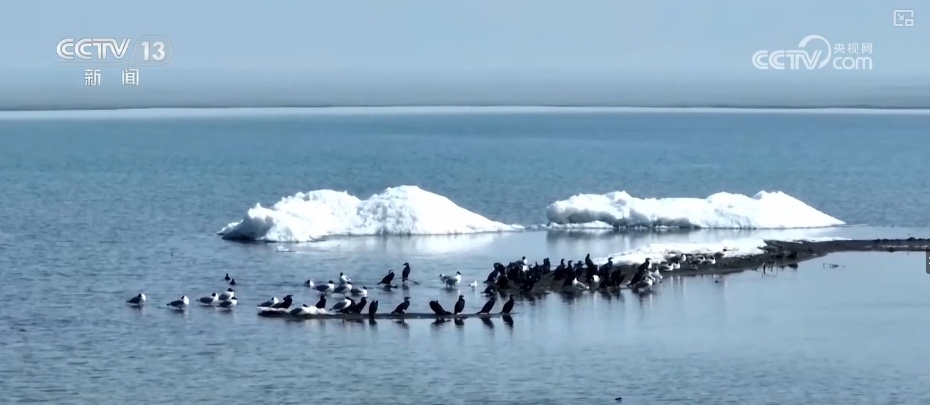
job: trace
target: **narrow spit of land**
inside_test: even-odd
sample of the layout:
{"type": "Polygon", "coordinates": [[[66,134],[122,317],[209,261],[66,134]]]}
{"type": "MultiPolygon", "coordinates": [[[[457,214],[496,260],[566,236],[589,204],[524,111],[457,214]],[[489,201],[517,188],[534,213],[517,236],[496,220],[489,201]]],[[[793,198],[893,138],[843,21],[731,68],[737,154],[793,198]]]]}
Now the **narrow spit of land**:
{"type": "Polygon", "coordinates": [[[330,319],[353,320],[381,319],[396,320],[423,319],[461,319],[480,318],[484,319],[497,318],[508,318],[516,313],[503,314],[498,312],[486,314],[464,313],[456,315],[449,314],[445,315],[439,315],[432,313],[408,313],[404,314],[378,313],[373,316],[367,314],[352,314],[338,313],[315,315],[292,315],[286,310],[277,310],[266,308],[259,308],[259,315],[264,317],[306,319],[330,319]]]}
{"type": "MultiPolygon", "coordinates": [[[[716,257],[715,264],[701,264],[697,265],[685,264],[679,269],[671,271],[662,271],[663,275],[680,276],[718,275],[759,269],[763,267],[796,267],[801,262],[839,252],[887,252],[910,251],[930,251],[930,238],[911,238],[904,239],[844,240],[818,241],[789,241],[765,240],[765,246],[761,247],[763,253],[752,255],[727,257],[726,255],[716,257]]],[[[553,279],[551,274],[544,276],[530,293],[563,292],[562,281],[553,279]]],[[[638,264],[614,264],[614,271],[620,271],[628,281],[636,271],[638,264]]],[[[506,294],[518,292],[518,288],[501,292],[506,294]]]]}
{"type": "MultiPolygon", "coordinates": [[[[841,240],[821,241],[788,241],[766,240],[760,254],[730,257],[718,255],[714,264],[685,264],[679,269],[662,273],[674,276],[695,276],[733,273],[769,267],[796,267],[801,262],[839,252],[871,252],[930,251],[930,238],[910,238],[904,239],[841,240]]],[[[564,292],[562,280],[554,280],[551,272],[543,276],[530,291],[519,291],[519,287],[496,291],[501,295],[537,295],[552,292],[564,292]]],[[[506,321],[510,314],[461,314],[456,316],[427,313],[408,313],[404,315],[394,315],[387,313],[378,313],[372,319],[412,319],[485,318],[504,317],[506,321]]],[[[259,315],[269,317],[313,319],[330,319],[359,320],[370,319],[368,314],[339,314],[292,316],[285,310],[270,310],[266,308],[259,308],[259,315]]],[[[636,273],[637,264],[614,265],[614,271],[620,271],[627,279],[636,273]]],[[[617,291],[618,287],[609,290],[617,291]]]]}
{"type": "MultiPolygon", "coordinates": [[[[765,240],[765,246],[761,247],[763,253],[753,255],[729,257],[718,257],[715,264],[705,264],[693,266],[684,266],[678,270],[663,273],[681,276],[731,273],[759,269],[765,264],[771,266],[788,267],[810,259],[826,256],[831,253],[846,252],[881,252],[914,251],[930,251],[930,238],[916,238],[912,237],[905,239],[843,240],[817,241],[789,241],[765,240]]],[[[635,273],[636,265],[620,265],[615,267],[622,269],[625,273],[635,273]]]]}
{"type": "MultiPolygon", "coordinates": [[[[727,257],[718,257],[715,264],[687,265],[678,270],[663,273],[681,276],[731,273],[759,269],[765,264],[771,266],[788,267],[810,259],[826,256],[831,253],[846,252],[881,252],[914,251],[930,251],[930,238],[916,238],[912,237],[905,239],[843,240],[819,241],[789,241],[765,240],[765,246],[761,247],[763,253],[754,255],[727,257]]],[[[629,274],[635,273],[637,265],[614,265],[629,274]]]]}

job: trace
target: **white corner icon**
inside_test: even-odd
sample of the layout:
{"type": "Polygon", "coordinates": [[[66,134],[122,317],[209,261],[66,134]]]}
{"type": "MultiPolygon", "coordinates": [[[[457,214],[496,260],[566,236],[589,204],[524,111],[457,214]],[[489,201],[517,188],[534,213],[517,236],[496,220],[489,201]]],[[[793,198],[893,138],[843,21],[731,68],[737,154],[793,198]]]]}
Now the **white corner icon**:
{"type": "Polygon", "coordinates": [[[913,27],[915,22],[915,14],[914,10],[893,10],[893,26],[898,27],[913,27]]]}

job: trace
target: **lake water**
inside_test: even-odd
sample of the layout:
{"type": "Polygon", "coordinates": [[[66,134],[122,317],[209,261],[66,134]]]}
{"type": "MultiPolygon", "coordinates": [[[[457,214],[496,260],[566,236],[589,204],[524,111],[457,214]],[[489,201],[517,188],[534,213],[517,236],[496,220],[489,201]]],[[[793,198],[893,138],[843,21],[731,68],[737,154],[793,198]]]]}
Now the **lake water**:
{"type": "MultiPolygon", "coordinates": [[[[0,120],[0,331],[0,386],[6,402],[101,403],[216,402],[224,397],[234,403],[320,401],[332,402],[521,404],[612,403],[620,395],[624,403],[755,404],[812,403],[913,404],[930,402],[928,357],[921,345],[930,339],[928,285],[923,254],[836,254],[767,276],[752,271],[716,280],[711,277],[668,279],[650,296],[585,294],[572,299],[557,295],[517,303],[512,325],[476,320],[435,325],[430,320],[370,324],[335,321],[292,322],[257,317],[253,306],[275,295],[294,294],[299,302],[316,300],[301,282],[334,278],[343,270],[362,284],[374,284],[388,270],[410,260],[419,284],[406,291],[420,311],[434,298],[450,308],[458,292],[439,289],[437,274],[462,271],[466,281],[483,280],[494,261],[606,255],[659,241],[702,241],[752,237],[840,236],[858,238],[930,236],[930,216],[925,208],[930,168],[920,145],[930,125],[930,115],[872,114],[626,113],[560,114],[296,114],[187,118],[0,120]],[[452,237],[377,237],[338,239],[298,246],[243,244],[224,241],[214,233],[258,202],[267,205],[296,192],[325,188],[344,189],[362,197],[402,184],[416,184],[492,219],[507,223],[544,224],[547,203],[576,194],[624,190],[641,197],[703,197],[722,190],[752,195],[759,190],[781,190],[855,226],[822,230],[665,232],[533,232],[452,237]],[[185,293],[193,299],[223,289],[225,272],[237,277],[240,307],[229,313],[195,306],[185,313],[170,312],[164,304],[185,293]],[[125,307],[123,301],[141,291],[151,298],[141,311],[125,307]]],[[[371,291],[388,311],[406,292],[371,291]]],[[[468,310],[477,310],[485,301],[463,283],[468,310]]]]}

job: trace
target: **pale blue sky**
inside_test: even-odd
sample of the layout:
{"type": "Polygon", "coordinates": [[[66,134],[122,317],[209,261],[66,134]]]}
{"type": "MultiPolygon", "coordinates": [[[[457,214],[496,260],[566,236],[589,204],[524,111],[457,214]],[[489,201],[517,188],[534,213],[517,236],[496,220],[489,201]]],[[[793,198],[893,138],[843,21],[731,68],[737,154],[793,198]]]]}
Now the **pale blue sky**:
{"type": "Polygon", "coordinates": [[[615,105],[738,104],[839,104],[930,104],[930,23],[929,5],[916,1],[706,0],[698,3],[679,0],[625,1],[481,0],[253,1],[237,0],[165,1],[7,1],[0,16],[0,52],[0,108],[60,108],[141,106],[395,104],[599,104],[615,105]],[[136,37],[159,34],[170,38],[175,52],[168,66],[142,69],[139,87],[120,87],[118,69],[105,70],[101,88],[84,88],[83,67],[55,67],[55,44],[63,38],[104,37],[136,37]],[[751,54],[760,49],[795,49],[799,40],[809,34],[820,34],[833,43],[872,42],[874,67],[872,71],[759,71],[752,67],[751,54]],[[892,9],[916,9],[916,26],[903,29],[892,25],[892,9]]]}

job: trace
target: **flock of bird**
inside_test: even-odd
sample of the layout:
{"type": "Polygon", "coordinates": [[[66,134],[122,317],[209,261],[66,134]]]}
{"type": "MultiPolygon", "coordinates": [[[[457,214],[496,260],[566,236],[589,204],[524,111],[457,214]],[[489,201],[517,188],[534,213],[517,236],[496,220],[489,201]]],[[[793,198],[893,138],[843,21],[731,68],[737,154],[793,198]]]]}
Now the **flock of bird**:
{"type": "MultiPolygon", "coordinates": [[[[236,297],[234,289],[230,287],[226,291],[219,294],[215,292],[208,296],[202,297],[198,299],[199,303],[206,306],[215,306],[222,309],[231,309],[237,306],[238,302],[238,297],[236,297]]],[[[189,299],[185,294],[178,299],[167,303],[167,306],[177,309],[185,309],[191,304],[189,299]]],[[[143,306],[147,300],[147,296],[142,292],[126,301],[131,305],[136,306],[143,306]]],[[[232,287],[238,283],[226,273],[225,279],[232,287]]]]}
{"type": "MultiPolygon", "coordinates": [[[[684,265],[696,266],[716,264],[716,260],[726,254],[719,252],[714,255],[678,254],[667,256],[665,260],[655,263],[649,258],[636,267],[636,272],[626,281],[622,270],[616,268],[611,257],[605,265],[597,266],[588,254],[583,260],[562,262],[553,270],[547,257],[542,264],[529,265],[525,257],[506,266],[500,263],[494,263],[494,268],[485,280],[484,294],[491,297],[477,314],[490,314],[496,303],[498,296],[506,296],[507,292],[514,290],[527,293],[546,277],[549,282],[561,282],[562,292],[628,287],[635,292],[646,292],[663,280],[662,271],[668,272],[680,269],[684,265]]],[[[368,302],[368,290],[366,286],[356,287],[345,273],[339,273],[338,283],[332,280],[319,284],[309,279],[303,284],[319,293],[319,300],[312,305],[306,303],[293,308],[293,295],[287,295],[282,299],[274,297],[258,305],[260,312],[286,313],[299,317],[341,314],[361,315],[366,308],[369,317],[374,318],[379,308],[378,300],[368,302]],[[327,296],[341,295],[332,306],[327,309],[327,296]]],[[[198,299],[198,304],[224,309],[231,309],[237,307],[238,299],[233,287],[237,282],[227,274],[224,279],[230,286],[225,292],[212,294],[198,299]]],[[[384,289],[408,288],[408,283],[421,284],[410,278],[411,269],[409,263],[403,263],[400,286],[394,284],[395,275],[392,269],[376,285],[384,289]]],[[[450,313],[437,300],[429,301],[429,307],[437,317],[458,316],[464,312],[465,298],[460,294],[450,313]]],[[[458,271],[453,275],[439,274],[439,281],[448,289],[457,289],[462,280],[462,274],[458,271]]],[[[166,304],[175,309],[184,310],[192,303],[186,295],[166,304]]],[[[389,314],[402,316],[406,314],[410,305],[409,295],[389,314]]],[[[126,301],[131,305],[142,306],[148,300],[144,292],[126,301]]],[[[514,295],[510,294],[499,314],[510,314],[514,305],[514,295]]],[[[476,289],[479,284],[476,280],[468,285],[476,289]]]]}
{"type": "MultiPolygon", "coordinates": [[[[380,303],[376,300],[368,302],[368,290],[365,286],[355,287],[345,273],[339,273],[338,284],[331,280],[323,284],[317,284],[310,280],[305,281],[305,286],[313,289],[320,294],[319,299],[314,305],[306,304],[293,308],[293,295],[287,295],[282,299],[274,297],[258,305],[260,311],[286,311],[291,315],[296,316],[342,314],[361,314],[367,304],[369,317],[374,317],[377,313],[380,303]],[[327,310],[327,298],[332,294],[343,295],[327,310]],[[352,297],[361,297],[357,302],[352,297]]],[[[199,298],[197,302],[204,306],[213,306],[224,309],[233,309],[238,302],[234,289],[230,287],[224,292],[199,298]]],[[[437,300],[429,301],[429,308],[438,316],[458,316],[463,313],[465,305],[465,296],[460,294],[451,312],[447,311],[437,300]]],[[[446,287],[455,287],[462,279],[461,273],[457,272],[454,276],[440,275],[440,279],[446,287]]],[[[169,302],[167,306],[183,311],[192,303],[186,295],[179,299],[169,302]]],[[[405,315],[410,305],[409,295],[390,314],[395,315],[405,315]]],[[[143,292],[126,301],[132,306],[143,306],[148,298],[143,292]]],[[[393,284],[394,272],[390,271],[378,284],[390,289],[399,287],[393,284]]],[[[410,271],[410,264],[405,262],[402,274],[402,287],[406,288],[407,282],[421,284],[409,279],[410,271]]],[[[489,314],[498,300],[492,296],[477,314],[489,314]]],[[[515,303],[512,295],[504,305],[501,314],[510,314],[515,303]]],[[[231,286],[237,283],[227,273],[225,279],[231,286]]]]}
{"type": "MultiPolygon", "coordinates": [[[[345,314],[351,314],[360,315],[368,304],[368,317],[373,318],[377,313],[380,304],[377,300],[367,303],[368,290],[366,286],[358,287],[353,286],[351,280],[343,273],[339,273],[338,284],[331,280],[319,285],[308,279],[304,285],[317,291],[320,295],[319,299],[314,305],[304,304],[302,306],[290,309],[293,302],[293,295],[287,295],[280,301],[273,297],[271,301],[259,305],[260,310],[267,311],[275,311],[288,310],[291,315],[300,317],[312,315],[345,314]],[[331,294],[340,294],[344,297],[328,310],[326,297],[331,294]],[[358,302],[350,297],[361,297],[358,302]]],[[[463,313],[465,304],[464,295],[459,295],[452,312],[445,310],[439,302],[434,300],[429,302],[430,309],[438,316],[457,316],[463,313]]],[[[455,287],[461,282],[462,276],[459,271],[455,275],[450,276],[440,274],[439,278],[446,287],[455,287]]],[[[421,284],[409,278],[411,271],[409,263],[403,263],[400,288],[406,288],[408,283],[421,284]]],[[[395,271],[391,270],[376,285],[386,289],[399,288],[393,283],[395,276],[395,271]]],[[[409,295],[389,314],[394,315],[403,315],[407,313],[410,305],[409,295]]],[[[489,314],[496,302],[496,298],[492,296],[477,314],[489,314]]],[[[514,305],[513,295],[505,304],[501,313],[506,314],[510,313],[514,305]]]]}

